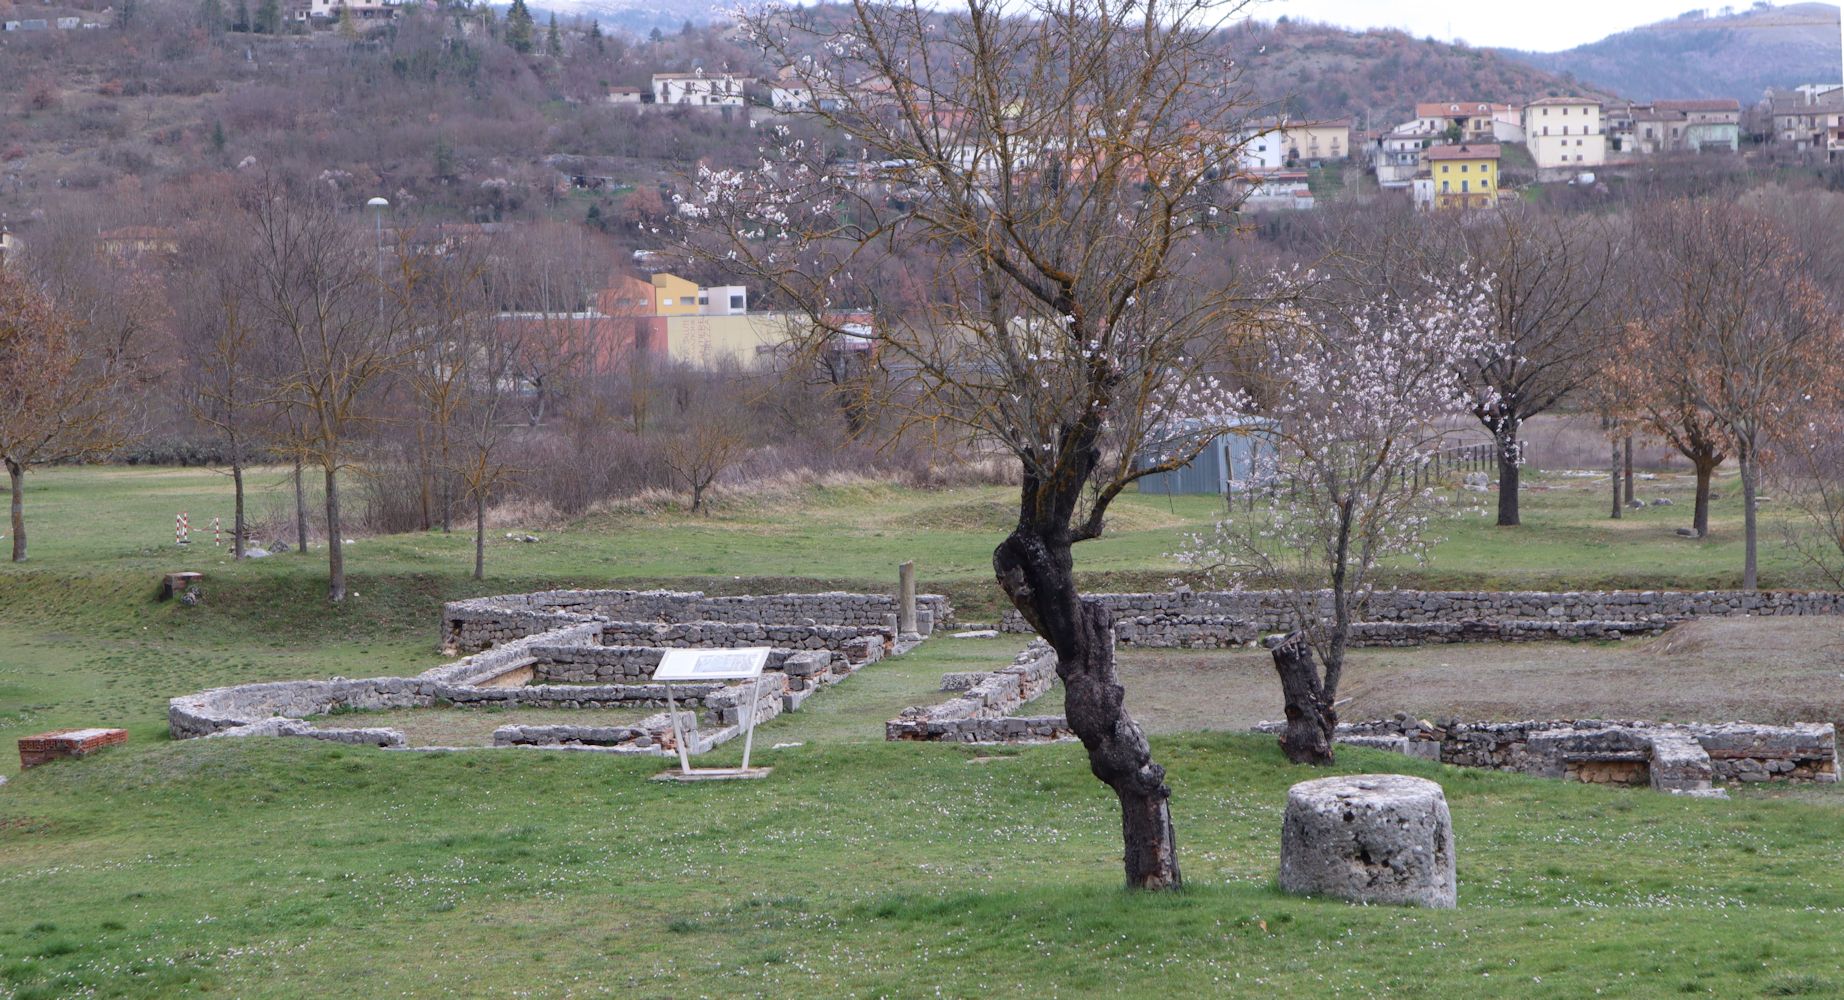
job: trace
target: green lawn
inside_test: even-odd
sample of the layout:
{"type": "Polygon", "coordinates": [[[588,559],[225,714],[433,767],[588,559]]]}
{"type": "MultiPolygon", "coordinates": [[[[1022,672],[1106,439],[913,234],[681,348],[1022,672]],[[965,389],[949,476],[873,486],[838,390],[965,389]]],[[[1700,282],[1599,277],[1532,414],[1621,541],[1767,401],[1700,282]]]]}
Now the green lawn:
{"type": "MultiPolygon", "coordinates": [[[[206,544],[175,554],[171,516],[183,506],[196,528],[228,510],[226,481],[207,472],[55,469],[29,478],[33,562],[0,570],[0,739],[58,725],[126,724],[130,746],[20,774],[9,752],[0,762],[0,988],[0,999],[81,995],[753,996],[1735,996],[1844,994],[1844,962],[1833,945],[1844,886],[1836,860],[1844,800],[1834,789],[1746,790],[1724,803],[1449,769],[1367,751],[1341,751],[1340,771],[1403,770],[1446,786],[1459,839],[1461,909],[1440,914],[1284,898],[1272,889],[1283,789],[1313,773],[1284,765],[1268,738],[1177,731],[1154,739],[1171,776],[1187,892],[1147,898],[1120,892],[1118,813],[1074,745],[1003,749],[883,743],[881,724],[903,706],[936,699],[939,673],[1005,663],[1023,639],[933,640],[913,655],[876,664],[762,728],[758,750],[776,772],[765,782],[677,787],[646,781],[662,762],[517,750],[430,756],[286,741],[166,741],[164,699],[214,684],[293,677],[415,672],[441,661],[434,649],[441,600],[555,584],[685,584],[730,591],[889,585],[897,560],[918,559],[924,583],[980,614],[993,610],[988,560],[1009,509],[1005,490],[813,489],[772,501],[728,498],[707,518],[656,512],[601,515],[528,545],[496,540],[485,584],[466,580],[468,539],[422,534],[358,540],[350,549],[354,597],[337,609],[321,602],[321,554],[232,565],[206,544]],[[201,608],[154,602],[158,572],[184,566],[208,573],[201,608]]],[[[1732,583],[1739,561],[1734,500],[1718,503],[1718,540],[1698,545],[1669,535],[1688,511],[1674,483],[1648,485],[1680,502],[1610,525],[1592,485],[1540,479],[1523,528],[1505,532],[1476,517],[1455,521],[1433,564],[1402,583],[1684,586],[1732,583]]],[[[1174,572],[1166,554],[1212,516],[1210,501],[1130,496],[1106,540],[1084,547],[1080,568],[1093,586],[1154,586],[1174,572]]],[[[1771,545],[1763,577],[1769,585],[1805,582],[1771,545]]]]}

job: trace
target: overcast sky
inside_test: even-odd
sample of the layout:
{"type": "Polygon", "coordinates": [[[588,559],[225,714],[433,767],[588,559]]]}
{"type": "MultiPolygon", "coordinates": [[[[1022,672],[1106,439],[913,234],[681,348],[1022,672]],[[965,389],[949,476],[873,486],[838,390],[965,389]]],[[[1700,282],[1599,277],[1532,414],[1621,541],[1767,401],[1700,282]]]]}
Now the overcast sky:
{"type": "MultiPolygon", "coordinates": [[[[1547,0],[1533,4],[1504,2],[1496,0],[1257,0],[1252,13],[1261,20],[1273,20],[1284,15],[1358,28],[1397,27],[1417,37],[1431,36],[1444,41],[1458,39],[1479,47],[1508,47],[1537,51],[1554,51],[1583,44],[1633,27],[1662,20],[1697,7],[1720,8],[1723,3],[1700,0],[1547,0]]],[[[1731,0],[1739,10],[1751,6],[1751,0],[1731,0]]]]}

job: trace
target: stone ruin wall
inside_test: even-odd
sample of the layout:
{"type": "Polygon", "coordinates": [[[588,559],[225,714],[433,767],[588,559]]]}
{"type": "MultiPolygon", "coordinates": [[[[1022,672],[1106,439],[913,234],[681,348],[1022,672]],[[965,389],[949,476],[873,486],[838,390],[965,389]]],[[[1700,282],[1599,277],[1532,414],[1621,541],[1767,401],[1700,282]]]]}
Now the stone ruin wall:
{"type": "MultiPolygon", "coordinates": [[[[772,645],[762,683],[758,722],[798,707],[808,696],[894,651],[894,598],[881,595],[821,594],[747,598],[715,598],[664,591],[556,591],[454,602],[444,606],[444,637],[457,647],[487,643],[471,655],[411,677],[338,678],[234,685],[174,698],[169,701],[169,731],[177,739],[225,735],[293,736],[401,748],[403,735],[391,729],[339,728],[304,720],[345,710],[372,711],[453,705],[555,708],[664,707],[665,686],[650,681],[666,649],[772,645]],[[683,621],[611,622],[582,612],[593,607],[632,613],[654,610],[683,621]],[[755,622],[740,620],[748,611],[787,616],[798,612],[837,613],[841,621],[755,622]],[[739,618],[733,622],[696,618],[715,609],[739,618]],[[871,623],[887,605],[887,625],[871,623]]],[[[661,713],[634,727],[500,727],[494,745],[523,746],[554,739],[597,749],[659,753],[671,750],[670,718],[661,713]]],[[[703,710],[717,731],[695,733],[698,753],[738,733],[752,684],[674,684],[674,700],[686,709],[703,710]]],[[[943,598],[926,597],[930,613],[917,612],[921,631],[952,612],[943,598]]]]}
{"type": "MultiPolygon", "coordinates": [[[[620,590],[559,590],[454,601],[444,605],[443,649],[453,653],[471,653],[544,631],[593,619],[656,626],[696,624],[714,633],[717,622],[735,625],[880,629],[894,633],[898,607],[895,596],[838,592],[757,596],[711,597],[699,592],[620,590]]],[[[953,608],[942,595],[917,595],[918,631],[926,637],[935,624],[951,621],[953,608]]]]}
{"type": "MultiPolygon", "coordinates": [[[[1690,618],[1729,615],[1844,615],[1844,594],[1827,592],[1514,591],[1498,592],[1396,590],[1375,592],[1353,636],[1354,645],[1414,645],[1422,643],[1612,638],[1657,633],[1690,618]]],[[[1217,648],[1244,644],[1292,627],[1292,607],[1285,593],[1276,591],[1180,591],[1157,593],[1091,595],[1115,612],[1117,640],[1126,645],[1173,648],[1217,648]]],[[[1006,611],[999,624],[1002,631],[1021,633],[1032,631],[1015,611],[1006,611]]],[[[1330,607],[1330,592],[1321,592],[1317,604],[1330,607]]]]}
{"type": "Polygon", "coordinates": [[[951,673],[943,675],[942,690],[960,692],[956,697],[935,705],[906,708],[898,717],[886,723],[887,741],[937,741],[970,743],[1033,742],[1072,737],[1064,716],[1016,717],[1009,713],[1046,693],[1056,680],[1056,654],[1041,640],[1032,643],[1006,667],[990,672],[951,673]]]}
{"type": "MultiPolygon", "coordinates": [[[[1829,723],[1770,726],[1738,722],[1719,724],[1679,724],[1632,720],[1540,720],[1494,723],[1398,718],[1339,724],[1339,741],[1388,749],[1457,766],[1501,770],[1600,783],[1647,783],[1663,789],[1694,790],[1710,788],[1712,782],[1745,783],[1776,781],[1831,783],[1840,780],[1834,728],[1829,723]]],[[[1282,723],[1264,723],[1257,731],[1278,732],[1282,723]]]]}

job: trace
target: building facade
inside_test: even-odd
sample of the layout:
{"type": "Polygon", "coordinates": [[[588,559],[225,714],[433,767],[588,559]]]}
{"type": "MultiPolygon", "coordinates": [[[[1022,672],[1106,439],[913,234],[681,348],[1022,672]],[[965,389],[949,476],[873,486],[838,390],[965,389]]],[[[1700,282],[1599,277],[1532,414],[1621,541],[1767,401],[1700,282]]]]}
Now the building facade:
{"type": "Polygon", "coordinates": [[[654,104],[662,106],[703,107],[744,107],[747,103],[745,93],[748,86],[754,83],[754,78],[733,76],[728,74],[708,75],[701,73],[662,73],[652,75],[654,104]]]}
{"type": "Polygon", "coordinates": [[[1532,102],[1524,108],[1525,141],[1541,179],[1550,179],[1596,168],[1606,163],[1607,142],[1603,127],[1601,102],[1592,99],[1568,97],[1551,97],[1532,102]]]}
{"type": "Polygon", "coordinates": [[[1495,144],[1461,144],[1431,147],[1423,155],[1433,186],[1431,207],[1435,210],[1477,210],[1495,207],[1499,197],[1498,169],[1502,148],[1495,144]]]}

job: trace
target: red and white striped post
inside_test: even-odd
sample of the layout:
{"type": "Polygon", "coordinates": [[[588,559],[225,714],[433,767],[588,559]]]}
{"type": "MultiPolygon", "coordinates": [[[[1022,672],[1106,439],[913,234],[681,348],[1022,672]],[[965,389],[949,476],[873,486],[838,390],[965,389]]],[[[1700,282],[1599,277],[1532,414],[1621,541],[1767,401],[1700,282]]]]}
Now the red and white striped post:
{"type": "Polygon", "coordinates": [[[214,540],[214,546],[221,546],[221,518],[215,515],[212,519],[212,525],[214,540]]]}
{"type": "Polygon", "coordinates": [[[181,511],[176,515],[176,545],[189,545],[189,521],[187,512],[181,511]]]}

